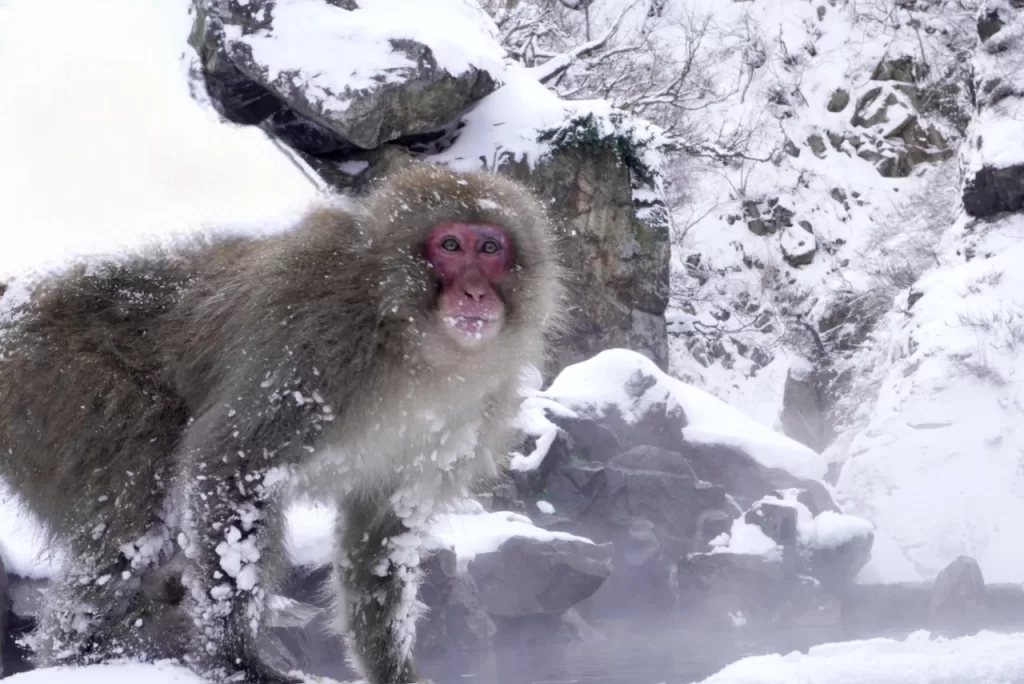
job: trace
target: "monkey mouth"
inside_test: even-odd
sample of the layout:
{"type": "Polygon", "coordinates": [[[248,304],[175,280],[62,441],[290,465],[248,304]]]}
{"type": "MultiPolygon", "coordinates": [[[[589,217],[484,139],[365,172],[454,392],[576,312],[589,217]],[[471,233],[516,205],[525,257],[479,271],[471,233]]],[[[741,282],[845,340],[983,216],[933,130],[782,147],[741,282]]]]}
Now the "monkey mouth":
{"type": "Polygon", "coordinates": [[[455,337],[457,342],[470,344],[483,342],[494,337],[500,329],[502,324],[502,317],[497,317],[462,315],[446,315],[442,317],[446,328],[455,337]]]}

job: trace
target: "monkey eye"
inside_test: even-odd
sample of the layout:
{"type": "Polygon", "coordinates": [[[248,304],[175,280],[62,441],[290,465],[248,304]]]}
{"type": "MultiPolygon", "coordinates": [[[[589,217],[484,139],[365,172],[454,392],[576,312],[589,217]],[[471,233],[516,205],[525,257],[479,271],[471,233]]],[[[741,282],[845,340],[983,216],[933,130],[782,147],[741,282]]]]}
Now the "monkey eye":
{"type": "Polygon", "coordinates": [[[439,246],[444,250],[448,252],[454,252],[459,251],[460,245],[457,239],[449,236],[442,240],[439,246]]]}
{"type": "Polygon", "coordinates": [[[487,254],[494,254],[500,251],[501,247],[497,240],[489,239],[484,241],[480,249],[481,252],[487,254]]]}

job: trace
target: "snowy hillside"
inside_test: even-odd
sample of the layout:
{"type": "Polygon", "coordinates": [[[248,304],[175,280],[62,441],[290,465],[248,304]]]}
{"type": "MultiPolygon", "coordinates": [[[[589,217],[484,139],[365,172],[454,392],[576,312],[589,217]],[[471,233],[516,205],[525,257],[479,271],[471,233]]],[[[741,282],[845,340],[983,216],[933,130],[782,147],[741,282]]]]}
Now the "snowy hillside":
{"type": "Polygon", "coordinates": [[[685,122],[681,141],[696,152],[673,169],[676,225],[672,371],[761,421],[824,451],[844,506],[877,524],[875,558],[861,578],[871,582],[930,578],[960,554],[976,557],[988,581],[1024,580],[1024,557],[1012,540],[1022,535],[1022,487],[1017,337],[1020,284],[1012,277],[1021,218],[1011,216],[993,224],[963,214],[962,183],[985,165],[1012,167],[1024,152],[1017,96],[977,111],[972,99],[976,87],[997,98],[1020,90],[1012,77],[1020,58],[1011,47],[1020,29],[1014,10],[1004,4],[929,0],[906,3],[767,0],[745,3],[675,0],[626,11],[622,0],[598,0],[589,11],[592,36],[620,21],[618,45],[628,44],[638,30],[693,68],[688,101],[672,115],[685,122]],[[983,49],[978,33],[1005,26],[983,49]]]}

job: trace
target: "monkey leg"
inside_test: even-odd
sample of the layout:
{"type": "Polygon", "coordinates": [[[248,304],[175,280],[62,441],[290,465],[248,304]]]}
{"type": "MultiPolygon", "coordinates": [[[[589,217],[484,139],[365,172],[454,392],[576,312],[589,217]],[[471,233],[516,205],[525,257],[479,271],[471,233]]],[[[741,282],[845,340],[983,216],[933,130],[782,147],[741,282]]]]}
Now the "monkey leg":
{"type": "Polygon", "coordinates": [[[146,590],[151,575],[172,556],[171,526],[165,518],[145,509],[158,506],[159,499],[154,492],[153,498],[130,505],[116,497],[110,507],[96,506],[92,524],[80,526],[69,537],[70,564],[63,577],[54,584],[47,593],[38,628],[30,640],[35,649],[38,665],[49,666],[64,663],[87,663],[128,656],[147,658],[175,657],[182,654],[181,641],[174,638],[181,632],[167,629],[175,615],[174,597],[146,590]]]}
{"type": "Polygon", "coordinates": [[[219,682],[244,682],[248,684],[298,684],[301,680],[280,673],[263,660],[257,646],[265,621],[268,600],[284,566],[282,518],[271,495],[273,489],[265,479],[277,477],[267,471],[249,470],[236,463],[233,471],[218,472],[209,467],[202,468],[210,475],[197,477],[186,492],[185,553],[189,560],[184,576],[189,614],[195,626],[189,657],[202,675],[219,682]]]}
{"type": "Polygon", "coordinates": [[[334,583],[338,593],[337,602],[346,614],[344,633],[350,665],[372,684],[412,684],[421,682],[414,664],[412,654],[415,637],[415,623],[423,609],[416,597],[421,578],[420,561],[422,535],[418,529],[408,526],[387,503],[357,498],[347,502],[338,523],[337,556],[334,563],[334,583]]]}

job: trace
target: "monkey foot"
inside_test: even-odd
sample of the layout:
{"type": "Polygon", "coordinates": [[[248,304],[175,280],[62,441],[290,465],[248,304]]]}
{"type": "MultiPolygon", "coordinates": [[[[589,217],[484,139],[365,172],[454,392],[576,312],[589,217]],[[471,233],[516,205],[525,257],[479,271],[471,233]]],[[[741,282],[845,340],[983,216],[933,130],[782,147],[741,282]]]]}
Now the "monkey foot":
{"type": "Polygon", "coordinates": [[[240,662],[236,661],[229,666],[220,668],[216,671],[207,673],[213,682],[220,684],[308,684],[306,679],[283,673],[263,662],[257,661],[240,662]]]}

